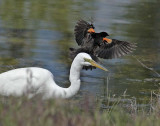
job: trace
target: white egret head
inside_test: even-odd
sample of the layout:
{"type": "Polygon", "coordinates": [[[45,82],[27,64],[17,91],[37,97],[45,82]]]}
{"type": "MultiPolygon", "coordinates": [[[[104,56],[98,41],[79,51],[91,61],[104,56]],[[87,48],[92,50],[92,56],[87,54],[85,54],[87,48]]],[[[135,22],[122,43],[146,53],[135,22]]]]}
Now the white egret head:
{"type": "Polygon", "coordinates": [[[79,54],[81,58],[79,59],[79,63],[80,61],[82,65],[85,66],[94,66],[101,69],[105,71],[109,71],[101,65],[94,61],[89,54],[85,53],[79,53],[78,56],[79,54]]]}

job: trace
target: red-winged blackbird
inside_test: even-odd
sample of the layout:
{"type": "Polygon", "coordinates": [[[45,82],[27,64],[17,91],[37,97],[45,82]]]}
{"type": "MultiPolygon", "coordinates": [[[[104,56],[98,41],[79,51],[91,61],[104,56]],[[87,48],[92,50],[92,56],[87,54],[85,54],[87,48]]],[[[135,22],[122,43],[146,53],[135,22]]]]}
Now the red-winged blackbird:
{"type": "MultiPolygon", "coordinates": [[[[95,28],[93,24],[89,24],[89,23],[83,20],[79,20],[76,25],[74,30],[76,42],[82,47],[80,48],[84,48],[93,55],[104,59],[108,59],[117,58],[125,55],[128,54],[134,50],[136,46],[135,43],[130,43],[125,41],[121,41],[119,40],[106,38],[106,36],[109,36],[108,33],[105,32],[95,33],[94,27],[95,28]]],[[[83,49],[82,49],[83,51],[85,50],[83,49]]]]}
{"type": "Polygon", "coordinates": [[[120,41],[120,40],[105,38],[110,35],[106,32],[104,32],[96,33],[94,29],[95,29],[94,25],[87,22],[83,20],[79,20],[76,25],[74,30],[75,38],[76,41],[79,46],[81,46],[80,48],[76,49],[71,48],[70,51],[71,58],[74,58],[77,54],[81,52],[85,52],[91,55],[93,59],[97,61],[98,59],[97,57],[105,59],[108,59],[117,58],[125,55],[128,54],[134,50],[136,46],[135,43],[131,43],[124,41],[120,41]]]}

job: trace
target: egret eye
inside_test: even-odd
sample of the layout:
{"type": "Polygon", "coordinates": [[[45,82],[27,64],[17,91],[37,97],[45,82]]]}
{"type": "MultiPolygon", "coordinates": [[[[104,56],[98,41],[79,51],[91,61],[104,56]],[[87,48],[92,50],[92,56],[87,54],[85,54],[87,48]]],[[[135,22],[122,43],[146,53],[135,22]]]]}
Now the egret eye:
{"type": "Polygon", "coordinates": [[[87,62],[91,62],[93,60],[85,58],[84,57],[84,61],[87,62]]]}

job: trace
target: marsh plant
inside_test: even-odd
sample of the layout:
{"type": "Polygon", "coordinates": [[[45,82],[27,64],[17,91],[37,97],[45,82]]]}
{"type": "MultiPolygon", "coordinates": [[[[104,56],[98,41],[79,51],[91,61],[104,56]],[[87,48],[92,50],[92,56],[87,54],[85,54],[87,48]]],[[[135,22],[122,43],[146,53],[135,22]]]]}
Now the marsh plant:
{"type": "Polygon", "coordinates": [[[20,98],[10,97],[0,97],[0,126],[52,126],[50,125],[59,126],[108,126],[106,125],[113,126],[149,126],[153,125],[155,126],[159,126],[160,122],[159,118],[160,116],[160,108],[159,95],[156,94],[156,97],[153,97],[154,94],[152,93],[150,102],[148,104],[150,105],[146,108],[138,108],[135,100],[131,101],[127,108],[122,106],[120,102],[117,102],[110,107],[106,108],[101,108],[102,104],[104,104],[102,100],[97,100],[95,97],[87,96],[84,97],[79,100],[71,99],[64,100],[58,99],[42,100],[40,96],[37,96],[30,99],[26,98],[25,96],[20,98]]]}

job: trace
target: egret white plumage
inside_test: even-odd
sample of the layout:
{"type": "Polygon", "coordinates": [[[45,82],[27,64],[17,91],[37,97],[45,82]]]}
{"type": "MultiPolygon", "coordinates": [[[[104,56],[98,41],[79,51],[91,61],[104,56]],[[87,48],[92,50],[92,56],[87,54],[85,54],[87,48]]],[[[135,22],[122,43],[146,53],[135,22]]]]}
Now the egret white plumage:
{"type": "Polygon", "coordinates": [[[90,55],[86,53],[79,53],[75,58],[72,63],[70,70],[69,81],[70,79],[71,84],[68,88],[64,88],[57,85],[54,80],[53,76],[51,72],[45,69],[36,67],[21,68],[8,71],[1,74],[0,75],[0,94],[3,95],[7,96],[11,95],[16,96],[21,96],[25,94],[30,97],[31,96],[33,96],[37,94],[42,94],[42,97],[46,99],[49,98],[67,98],[71,97],[77,93],[80,87],[80,72],[83,66],[89,66],[91,65],[101,69],[105,71],[107,71],[107,69],[102,66],[98,64],[93,60],[92,59],[90,55]]]}

